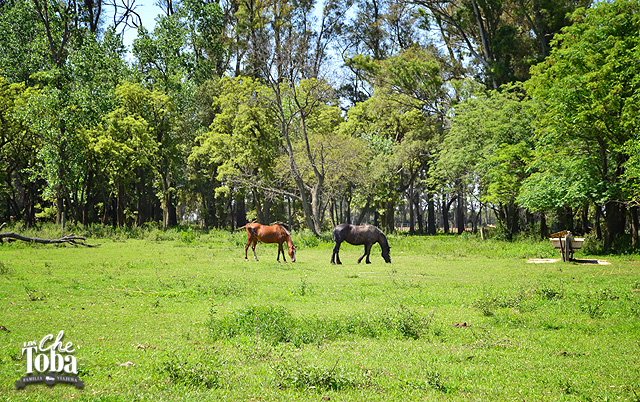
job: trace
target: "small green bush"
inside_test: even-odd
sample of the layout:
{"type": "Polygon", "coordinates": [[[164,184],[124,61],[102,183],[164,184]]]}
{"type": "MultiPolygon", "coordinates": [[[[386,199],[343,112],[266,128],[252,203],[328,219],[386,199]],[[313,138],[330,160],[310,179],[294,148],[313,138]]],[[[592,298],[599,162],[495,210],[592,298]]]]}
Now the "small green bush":
{"type": "Polygon", "coordinates": [[[592,255],[596,255],[603,254],[604,250],[604,240],[598,240],[595,231],[592,231],[584,236],[584,241],[582,246],[582,250],[585,254],[592,255]]]}
{"type": "Polygon", "coordinates": [[[7,275],[12,273],[12,271],[8,266],[7,267],[3,261],[0,261],[0,275],[7,275]]]}
{"type": "Polygon", "coordinates": [[[169,378],[173,383],[197,388],[205,388],[209,389],[216,388],[220,388],[221,384],[221,376],[219,370],[213,370],[201,363],[181,362],[174,358],[165,362],[160,372],[168,374],[169,378]]]}
{"type": "Polygon", "coordinates": [[[326,367],[318,367],[313,365],[297,362],[293,363],[285,362],[271,367],[274,372],[278,387],[283,388],[312,389],[319,391],[338,391],[348,389],[358,389],[372,386],[372,378],[370,370],[364,370],[357,372],[348,372],[343,369],[337,367],[337,364],[330,368],[326,367]]]}
{"type": "Polygon", "coordinates": [[[257,336],[274,344],[281,343],[292,343],[297,346],[305,344],[326,342],[350,335],[373,338],[384,336],[389,336],[401,338],[418,339],[424,336],[427,332],[431,318],[424,317],[415,311],[402,307],[398,309],[367,315],[344,316],[334,317],[293,317],[291,313],[283,307],[267,306],[253,306],[239,311],[220,319],[214,318],[212,311],[211,333],[214,340],[234,338],[240,336],[257,336]]]}

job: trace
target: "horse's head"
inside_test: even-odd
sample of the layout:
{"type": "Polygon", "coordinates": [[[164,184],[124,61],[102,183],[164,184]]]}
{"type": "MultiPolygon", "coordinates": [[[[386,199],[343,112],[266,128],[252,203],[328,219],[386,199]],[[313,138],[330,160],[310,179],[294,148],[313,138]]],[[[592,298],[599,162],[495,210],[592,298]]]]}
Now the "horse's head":
{"type": "Polygon", "coordinates": [[[382,256],[386,263],[391,263],[390,251],[390,247],[388,245],[385,249],[383,246],[382,251],[382,256]]]}
{"type": "Polygon", "coordinates": [[[289,243],[288,252],[292,262],[294,262],[296,261],[295,256],[297,248],[297,247],[292,244],[294,243],[289,243]]]}

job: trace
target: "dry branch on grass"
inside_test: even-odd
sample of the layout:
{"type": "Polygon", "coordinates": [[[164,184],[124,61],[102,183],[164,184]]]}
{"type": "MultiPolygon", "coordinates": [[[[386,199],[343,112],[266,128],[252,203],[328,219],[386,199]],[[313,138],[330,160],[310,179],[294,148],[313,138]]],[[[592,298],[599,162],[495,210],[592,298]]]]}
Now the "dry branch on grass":
{"type": "MultiPolygon", "coordinates": [[[[78,236],[73,233],[62,237],[57,239],[48,239],[33,237],[24,236],[13,232],[7,232],[3,233],[0,233],[0,244],[6,239],[12,239],[42,244],[61,244],[66,243],[75,245],[79,245],[89,247],[95,247],[100,245],[98,244],[94,245],[83,243],[86,241],[86,237],[78,236]]],[[[0,227],[1,230],[6,224],[3,223],[0,227]]]]}

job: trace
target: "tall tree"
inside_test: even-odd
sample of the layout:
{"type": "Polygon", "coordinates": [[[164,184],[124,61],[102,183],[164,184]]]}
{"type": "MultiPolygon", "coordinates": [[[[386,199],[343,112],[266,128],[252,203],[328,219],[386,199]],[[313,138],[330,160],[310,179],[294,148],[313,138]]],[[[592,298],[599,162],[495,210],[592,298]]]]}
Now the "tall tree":
{"type": "Polygon", "coordinates": [[[274,184],[274,167],[280,151],[280,143],[277,131],[277,121],[271,107],[272,100],[270,88],[249,77],[241,77],[231,78],[225,77],[216,82],[216,87],[213,92],[219,94],[212,98],[212,108],[218,112],[211,123],[209,130],[196,138],[196,145],[188,160],[192,167],[207,167],[206,174],[215,177],[222,184],[216,191],[218,197],[236,188],[240,188],[253,196],[254,205],[259,222],[269,222],[270,218],[269,208],[265,207],[264,200],[270,198],[279,186],[274,184]]]}
{"type": "Polygon", "coordinates": [[[46,44],[43,40],[44,34],[39,16],[32,1],[24,1],[8,2],[0,5],[0,69],[5,77],[11,82],[27,82],[31,84],[30,76],[44,68],[50,67],[50,61],[47,56],[47,49],[46,44]]]}
{"type": "Polygon", "coordinates": [[[409,3],[418,5],[424,8],[425,27],[433,27],[440,32],[442,40],[447,46],[453,59],[462,60],[454,54],[469,54],[475,63],[479,66],[486,85],[494,89],[507,82],[527,80],[529,76],[528,70],[532,64],[543,59],[548,53],[548,42],[561,28],[570,22],[562,17],[581,5],[588,6],[591,0],[578,4],[565,0],[540,1],[460,0],[445,2],[434,0],[408,0],[409,3]]]}
{"type": "MultiPolygon", "coordinates": [[[[393,143],[393,150],[386,163],[394,184],[383,191],[392,191],[384,198],[383,217],[383,225],[389,230],[395,229],[394,212],[397,201],[397,195],[407,191],[411,226],[414,226],[416,213],[415,202],[419,178],[424,175],[429,168],[437,152],[437,145],[446,125],[446,113],[449,106],[449,97],[440,55],[432,49],[411,48],[396,56],[380,61],[363,56],[354,57],[351,62],[358,63],[360,69],[372,87],[376,88],[373,98],[353,108],[353,116],[360,115],[366,120],[376,122],[369,128],[364,128],[367,133],[371,127],[380,136],[393,143]],[[367,103],[379,105],[373,108],[367,103]]],[[[435,218],[431,212],[428,218],[432,223],[435,218]]],[[[433,202],[433,197],[426,197],[429,203],[433,202]]]]}
{"type": "MultiPolygon", "coordinates": [[[[149,115],[149,110],[156,107],[163,102],[162,96],[148,91],[136,84],[123,83],[117,87],[116,92],[118,107],[104,117],[103,121],[93,129],[87,132],[90,151],[96,158],[98,167],[102,173],[106,175],[112,194],[115,194],[115,222],[116,226],[123,226],[128,223],[125,219],[125,210],[127,206],[127,198],[132,194],[131,185],[136,179],[136,173],[141,169],[149,169],[152,160],[158,151],[158,146],[153,135],[152,128],[144,117],[149,115]]],[[[140,215],[144,211],[137,211],[140,215]]]]}
{"type": "MultiPolygon", "coordinates": [[[[541,148],[553,153],[560,149],[575,149],[566,169],[574,168],[576,157],[584,158],[584,163],[578,164],[598,167],[585,172],[567,169],[569,177],[582,181],[580,177],[585,174],[595,174],[591,181],[599,184],[588,189],[597,203],[604,206],[606,219],[605,248],[612,249],[615,239],[625,232],[627,205],[631,198],[625,189],[628,177],[626,173],[630,158],[629,151],[633,150],[639,125],[638,107],[640,64],[638,54],[640,39],[637,28],[640,21],[640,5],[638,1],[618,1],[610,3],[600,3],[589,9],[579,9],[571,16],[574,23],[554,38],[549,59],[532,69],[532,78],[527,84],[527,89],[544,107],[543,112],[537,122],[541,148]]],[[[632,232],[637,230],[635,223],[632,232]]],[[[637,238],[637,232],[632,234],[637,238]]]]}
{"type": "Polygon", "coordinates": [[[532,121],[534,114],[534,106],[528,99],[520,85],[507,85],[500,91],[479,92],[454,108],[454,116],[452,126],[443,143],[443,148],[438,157],[438,173],[445,185],[453,186],[457,190],[466,189],[475,190],[481,200],[491,206],[509,239],[520,230],[520,209],[517,200],[523,180],[528,176],[527,167],[533,153],[532,121]]]}

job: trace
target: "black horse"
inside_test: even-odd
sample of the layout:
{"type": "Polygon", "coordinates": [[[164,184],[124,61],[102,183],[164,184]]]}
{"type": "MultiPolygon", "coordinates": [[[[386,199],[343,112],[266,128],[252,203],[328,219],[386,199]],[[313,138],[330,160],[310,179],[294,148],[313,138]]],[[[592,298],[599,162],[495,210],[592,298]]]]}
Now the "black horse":
{"type": "Polygon", "coordinates": [[[359,264],[366,255],[366,263],[370,264],[369,256],[371,251],[371,248],[374,243],[379,243],[382,249],[382,256],[387,263],[391,263],[390,252],[390,248],[388,244],[387,239],[383,232],[375,226],[371,225],[358,226],[349,224],[340,224],[333,229],[333,238],[336,243],[331,260],[332,265],[333,263],[341,264],[339,256],[339,251],[341,243],[345,241],[353,245],[365,245],[365,254],[357,260],[359,264]]]}

